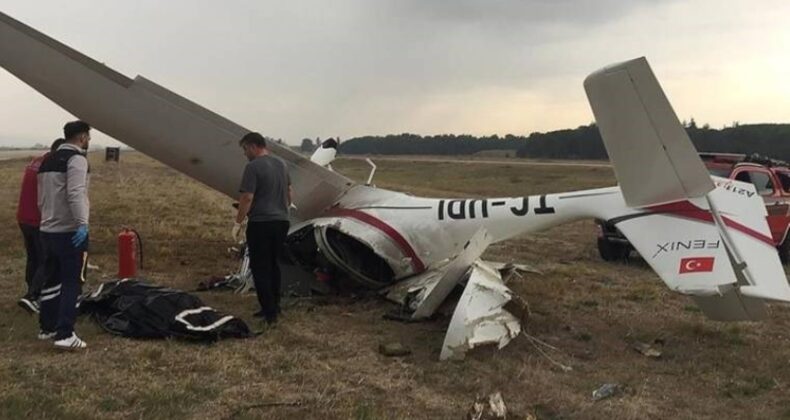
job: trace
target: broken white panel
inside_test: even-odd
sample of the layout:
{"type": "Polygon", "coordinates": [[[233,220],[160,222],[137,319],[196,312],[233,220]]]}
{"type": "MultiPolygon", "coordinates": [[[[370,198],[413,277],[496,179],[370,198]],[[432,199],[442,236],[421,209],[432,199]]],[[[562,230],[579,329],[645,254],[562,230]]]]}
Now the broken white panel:
{"type": "Polygon", "coordinates": [[[415,298],[416,306],[411,319],[416,319],[427,318],[434,314],[435,312],[457,284],[464,279],[474,261],[479,258],[491,242],[492,238],[484,228],[480,228],[466,244],[463,250],[454,258],[450,262],[444,270],[444,273],[439,281],[428,285],[415,298]]]}
{"type": "Polygon", "coordinates": [[[505,285],[497,271],[492,267],[481,261],[475,261],[465,289],[457,305],[449,325],[439,360],[455,359],[459,360],[464,358],[467,351],[482,345],[495,344],[501,349],[520,333],[521,329],[520,320],[503,308],[513,297],[513,292],[505,285]]]}
{"type": "Polygon", "coordinates": [[[505,262],[483,260],[483,262],[498,271],[509,270],[515,270],[521,272],[527,272],[537,274],[544,274],[540,270],[530,265],[521,263],[505,262]]]}
{"type": "Polygon", "coordinates": [[[505,284],[509,284],[513,277],[518,277],[519,279],[523,279],[523,273],[530,273],[542,275],[543,273],[531,265],[514,263],[510,262],[509,263],[490,261],[484,260],[485,263],[498,271],[505,284]]]}
{"type": "Polygon", "coordinates": [[[399,282],[383,290],[382,295],[387,299],[393,302],[404,306],[408,305],[412,312],[422,301],[418,299],[409,299],[410,296],[418,297],[426,295],[422,291],[429,288],[433,288],[441,279],[444,275],[451,260],[446,260],[441,262],[434,268],[432,268],[420,274],[399,282]]]}
{"type": "Polygon", "coordinates": [[[336,156],[337,152],[337,143],[332,139],[326,141],[319,147],[315,151],[312,155],[310,159],[313,162],[321,166],[327,167],[329,165],[333,162],[336,156]]]}

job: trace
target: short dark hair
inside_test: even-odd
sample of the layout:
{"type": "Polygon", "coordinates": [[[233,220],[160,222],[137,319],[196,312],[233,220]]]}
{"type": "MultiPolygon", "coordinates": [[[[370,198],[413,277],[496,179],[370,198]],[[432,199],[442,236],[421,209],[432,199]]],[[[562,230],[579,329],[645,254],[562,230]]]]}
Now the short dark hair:
{"type": "Polygon", "coordinates": [[[55,152],[61,145],[65,143],[65,141],[63,138],[59,138],[55,140],[51,145],[50,151],[53,152],[55,152]]]}
{"type": "Polygon", "coordinates": [[[243,137],[239,142],[239,146],[251,145],[255,145],[259,147],[266,147],[266,141],[264,137],[260,133],[254,132],[250,132],[243,137]]]}
{"type": "Polygon", "coordinates": [[[64,137],[66,141],[73,139],[76,136],[83,133],[88,133],[91,128],[88,124],[83,121],[78,120],[66,123],[63,129],[64,133],[64,137]]]}

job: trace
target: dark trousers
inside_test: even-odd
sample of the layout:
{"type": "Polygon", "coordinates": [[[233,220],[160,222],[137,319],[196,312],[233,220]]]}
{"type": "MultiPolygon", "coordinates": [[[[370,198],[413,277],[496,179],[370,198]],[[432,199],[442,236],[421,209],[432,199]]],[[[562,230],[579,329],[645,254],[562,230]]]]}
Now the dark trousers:
{"type": "Polygon", "coordinates": [[[44,262],[43,250],[38,227],[20,223],[19,226],[23,237],[26,253],[26,264],[25,279],[27,286],[27,291],[24,297],[30,300],[34,301],[38,299],[45,279],[46,273],[44,262]]]}
{"type": "Polygon", "coordinates": [[[247,227],[246,234],[250,265],[254,280],[257,295],[263,314],[268,321],[276,318],[280,308],[281,276],[278,259],[282,254],[289,227],[289,221],[268,221],[266,222],[249,222],[247,227]]]}
{"type": "Polygon", "coordinates": [[[71,241],[75,232],[61,233],[52,233],[40,232],[44,252],[45,264],[53,266],[53,275],[47,277],[41,291],[40,300],[40,326],[42,331],[49,332],[56,332],[55,340],[66,338],[72,335],[77,313],[76,304],[84,282],[87,262],[88,239],[78,247],[74,247],[71,241]]]}

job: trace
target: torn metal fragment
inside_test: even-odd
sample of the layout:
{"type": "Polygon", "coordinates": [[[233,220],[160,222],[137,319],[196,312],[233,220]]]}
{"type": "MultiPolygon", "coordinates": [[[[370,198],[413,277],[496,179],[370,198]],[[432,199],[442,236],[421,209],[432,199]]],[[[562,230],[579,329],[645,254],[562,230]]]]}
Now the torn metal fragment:
{"type": "Polygon", "coordinates": [[[472,264],[482,253],[490,243],[491,238],[485,229],[481,228],[473,235],[459,254],[420,274],[386,289],[383,295],[388,299],[402,305],[412,312],[412,319],[426,319],[433,315],[453,289],[457,285],[465,280],[472,264]]]}
{"type": "Polygon", "coordinates": [[[417,306],[413,315],[415,319],[430,317],[439,307],[455,286],[463,280],[470,267],[476,259],[478,259],[491,242],[492,238],[484,228],[480,228],[469,240],[461,253],[446,266],[446,270],[439,281],[424,290],[421,297],[421,301],[417,306]]]}
{"type": "Polygon", "coordinates": [[[474,264],[465,289],[457,305],[446,334],[440,357],[441,360],[452,359],[463,359],[467,351],[481,345],[496,344],[500,349],[506,345],[521,332],[520,321],[503,307],[513,298],[512,291],[505,286],[498,272],[478,259],[474,264]]]}
{"type": "Polygon", "coordinates": [[[514,271],[523,273],[544,274],[540,270],[528,264],[521,263],[490,261],[485,260],[484,262],[501,273],[508,271],[514,271]]]}
{"type": "Polygon", "coordinates": [[[507,408],[504,402],[501,392],[498,391],[485,397],[477,397],[475,401],[467,414],[467,419],[472,420],[492,420],[507,419],[507,408]]]}

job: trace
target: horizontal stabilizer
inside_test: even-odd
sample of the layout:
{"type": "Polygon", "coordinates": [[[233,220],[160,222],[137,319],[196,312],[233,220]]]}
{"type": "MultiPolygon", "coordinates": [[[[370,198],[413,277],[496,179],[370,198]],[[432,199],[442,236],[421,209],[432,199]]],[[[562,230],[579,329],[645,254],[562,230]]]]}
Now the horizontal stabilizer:
{"type": "Polygon", "coordinates": [[[790,302],[790,288],[770,234],[763,201],[751,184],[715,178],[717,188],[704,199],[671,203],[645,208],[643,212],[611,220],[667,285],[672,290],[692,296],[706,315],[717,320],[758,320],[765,317],[764,300],[790,302]]]}
{"type": "Polygon", "coordinates": [[[766,216],[767,212],[763,199],[758,195],[753,184],[716,178],[717,188],[707,196],[707,200],[718,229],[730,255],[735,274],[738,279],[740,293],[751,297],[777,301],[790,302],[790,289],[783,267],[779,258],[766,216]]]}
{"type": "Polygon", "coordinates": [[[735,321],[760,321],[767,318],[767,306],[763,300],[746,297],[739,293],[737,289],[733,289],[720,296],[692,296],[693,300],[706,316],[710,320],[728,322],[735,321]]]}
{"type": "Polygon", "coordinates": [[[744,286],[739,289],[743,295],[755,298],[777,301],[786,302],[790,303],[790,289],[786,288],[771,288],[759,286],[744,286]]]}

